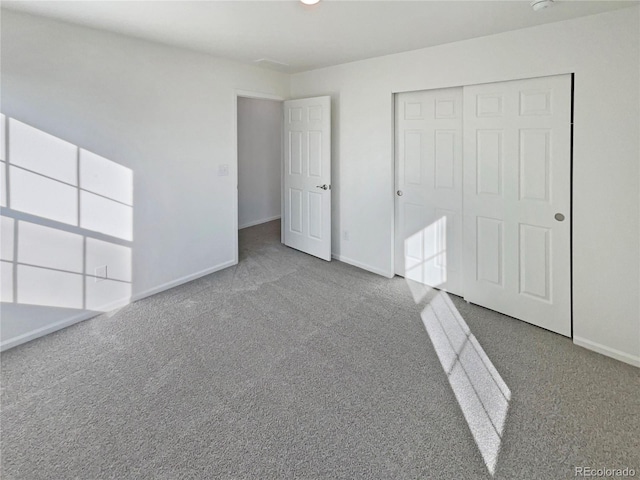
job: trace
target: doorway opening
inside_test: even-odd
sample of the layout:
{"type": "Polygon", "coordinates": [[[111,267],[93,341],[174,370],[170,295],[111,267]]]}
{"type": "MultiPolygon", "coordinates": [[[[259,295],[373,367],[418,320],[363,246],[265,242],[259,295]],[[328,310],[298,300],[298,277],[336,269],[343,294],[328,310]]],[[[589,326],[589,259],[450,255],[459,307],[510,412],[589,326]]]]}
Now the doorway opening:
{"type": "MultiPolygon", "coordinates": [[[[238,231],[272,222],[280,222],[280,240],[284,245],[325,260],[331,261],[331,96],[286,100],[266,94],[236,91],[233,98],[235,116],[237,183],[238,192],[235,205],[238,231]]],[[[235,264],[240,260],[239,235],[235,245],[235,264]]]]}
{"type": "MultiPolygon", "coordinates": [[[[279,99],[254,97],[237,94],[236,99],[237,123],[238,197],[238,227],[239,231],[271,222],[277,223],[281,219],[282,203],[282,114],[283,102],[279,99]]],[[[272,230],[256,229],[256,232],[272,230]]]]}

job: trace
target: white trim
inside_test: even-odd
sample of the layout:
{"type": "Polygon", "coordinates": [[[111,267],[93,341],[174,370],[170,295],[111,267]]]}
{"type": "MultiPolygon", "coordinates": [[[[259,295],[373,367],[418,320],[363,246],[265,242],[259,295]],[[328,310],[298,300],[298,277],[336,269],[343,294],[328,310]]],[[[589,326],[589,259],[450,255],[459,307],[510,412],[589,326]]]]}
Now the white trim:
{"type": "Polygon", "coordinates": [[[84,312],[67,319],[30,331],[4,341],[0,343],[0,351],[4,352],[6,350],[40,337],[80,322],[97,316],[101,314],[100,312],[91,311],[87,312],[84,312]]]}
{"type": "Polygon", "coordinates": [[[282,218],[280,214],[275,216],[266,218],[250,222],[247,223],[239,226],[238,228],[239,230],[250,227],[258,225],[282,218]]]}
{"type": "Polygon", "coordinates": [[[629,364],[640,368],[640,355],[632,355],[610,347],[579,337],[574,336],[573,341],[575,345],[579,346],[629,364]]]}
{"type": "Polygon", "coordinates": [[[132,301],[131,297],[126,297],[119,300],[116,300],[110,303],[103,305],[96,309],[91,309],[91,311],[95,312],[99,315],[103,313],[107,313],[112,311],[129,305],[132,301]]]}
{"type": "Polygon", "coordinates": [[[360,262],[344,256],[332,253],[332,258],[342,262],[368,271],[388,278],[393,278],[395,273],[383,270],[360,262]]]}
{"type": "Polygon", "coordinates": [[[280,181],[281,199],[281,219],[284,219],[281,222],[281,228],[280,235],[281,233],[280,243],[284,246],[285,226],[285,194],[284,190],[285,168],[285,121],[285,111],[284,100],[281,104],[281,134],[280,143],[281,159],[280,163],[281,171],[280,181]]]}
{"type": "Polygon", "coordinates": [[[398,179],[396,161],[396,106],[396,93],[391,92],[391,150],[390,154],[391,160],[390,165],[392,182],[393,182],[391,190],[391,200],[393,211],[391,217],[391,246],[390,271],[397,275],[395,262],[396,248],[396,193],[398,186],[398,179]]]}
{"type": "MultiPolygon", "coordinates": [[[[280,96],[267,93],[235,89],[233,93],[232,120],[233,120],[232,131],[233,136],[232,141],[233,149],[232,154],[233,164],[235,175],[236,190],[233,201],[234,201],[233,209],[235,240],[233,266],[239,262],[239,242],[238,233],[239,229],[248,227],[249,225],[241,227],[238,225],[239,209],[239,194],[238,190],[239,176],[238,137],[238,115],[237,106],[239,97],[247,98],[272,100],[284,102],[285,98],[280,96]]],[[[281,198],[283,201],[282,184],[281,180],[281,198]]],[[[281,140],[281,155],[283,151],[282,138],[281,140]]],[[[281,237],[283,237],[283,231],[281,226],[281,237]]]]}
{"type": "Polygon", "coordinates": [[[234,249],[234,256],[233,260],[236,265],[239,261],[239,239],[238,235],[239,211],[239,191],[238,187],[239,181],[239,163],[238,140],[238,103],[239,93],[237,90],[233,92],[233,96],[232,115],[233,119],[232,136],[233,134],[232,143],[233,149],[232,156],[234,176],[236,187],[235,193],[233,196],[233,216],[233,235],[235,236],[234,249]]]}
{"type": "Polygon", "coordinates": [[[132,302],[134,302],[155,294],[183,284],[237,264],[238,262],[234,260],[231,260],[195,273],[187,275],[175,280],[170,281],[139,293],[132,296],[132,302]]]}
{"type": "Polygon", "coordinates": [[[249,91],[237,89],[235,91],[236,97],[252,98],[259,99],[266,99],[271,100],[282,101],[286,100],[283,97],[271,94],[259,92],[249,91]]]}
{"type": "Polygon", "coordinates": [[[93,318],[147,297],[160,292],[194,280],[203,276],[210,274],[237,264],[237,262],[232,260],[180,278],[163,284],[132,296],[130,301],[121,300],[113,302],[103,307],[104,311],[96,312],[95,310],[87,311],[72,317],[37,329],[6,340],[0,343],[0,351],[4,351],[19,345],[80,322],[93,318]]]}

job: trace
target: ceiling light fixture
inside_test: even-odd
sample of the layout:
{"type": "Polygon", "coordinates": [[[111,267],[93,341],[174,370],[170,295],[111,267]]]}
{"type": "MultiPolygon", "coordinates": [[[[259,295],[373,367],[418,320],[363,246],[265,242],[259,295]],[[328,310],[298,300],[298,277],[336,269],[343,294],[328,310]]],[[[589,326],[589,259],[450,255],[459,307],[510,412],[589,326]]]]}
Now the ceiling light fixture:
{"type": "Polygon", "coordinates": [[[319,3],[320,0],[300,0],[301,2],[302,3],[306,5],[315,5],[315,4],[319,3]]]}
{"type": "Polygon", "coordinates": [[[545,9],[553,5],[554,1],[555,0],[533,0],[530,4],[534,11],[538,11],[544,9],[545,9]]]}

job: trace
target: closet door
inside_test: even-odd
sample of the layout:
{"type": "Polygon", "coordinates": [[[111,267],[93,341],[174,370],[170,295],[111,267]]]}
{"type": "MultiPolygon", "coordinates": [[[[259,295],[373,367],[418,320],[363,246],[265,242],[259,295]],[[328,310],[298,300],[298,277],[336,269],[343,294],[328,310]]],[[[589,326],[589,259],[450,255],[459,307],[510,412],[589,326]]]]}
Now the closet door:
{"type": "Polygon", "coordinates": [[[467,300],[566,336],[571,333],[570,290],[570,223],[571,101],[571,75],[564,75],[465,87],[463,92],[464,116],[464,295],[467,300]]]}
{"type": "Polygon", "coordinates": [[[395,273],[408,279],[457,294],[462,296],[462,87],[396,94],[396,132],[395,273]]]}

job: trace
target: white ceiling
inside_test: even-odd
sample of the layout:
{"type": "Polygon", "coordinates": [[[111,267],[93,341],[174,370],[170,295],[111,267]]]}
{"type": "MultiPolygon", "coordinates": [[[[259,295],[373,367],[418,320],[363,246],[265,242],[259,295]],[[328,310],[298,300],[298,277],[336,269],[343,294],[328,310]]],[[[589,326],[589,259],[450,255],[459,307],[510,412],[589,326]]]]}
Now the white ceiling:
{"type": "Polygon", "coordinates": [[[31,13],[198,51],[247,63],[267,58],[287,65],[260,64],[265,67],[292,73],[518,29],[637,5],[639,1],[593,1],[559,0],[550,8],[535,13],[531,8],[528,0],[480,1],[399,1],[323,0],[317,5],[308,8],[296,0],[237,1],[2,1],[3,8],[31,13]]]}

